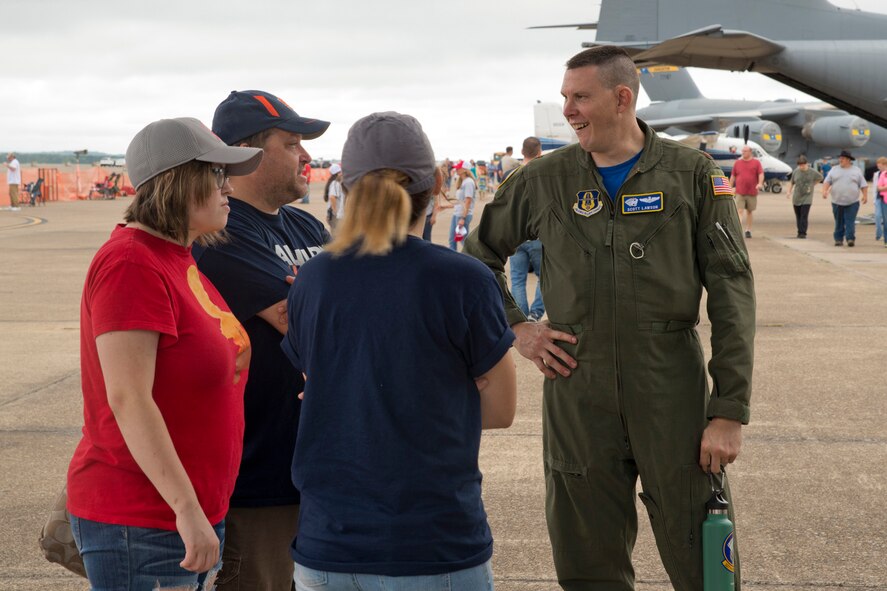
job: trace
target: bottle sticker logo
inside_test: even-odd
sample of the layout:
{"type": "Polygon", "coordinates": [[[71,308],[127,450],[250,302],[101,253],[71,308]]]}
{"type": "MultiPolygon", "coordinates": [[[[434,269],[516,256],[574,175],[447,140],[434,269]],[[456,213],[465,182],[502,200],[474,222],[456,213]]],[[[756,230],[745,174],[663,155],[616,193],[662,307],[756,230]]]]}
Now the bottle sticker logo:
{"type": "Polygon", "coordinates": [[[734,573],[734,534],[732,531],[725,539],[722,550],[724,559],[721,564],[730,572],[734,573]]]}

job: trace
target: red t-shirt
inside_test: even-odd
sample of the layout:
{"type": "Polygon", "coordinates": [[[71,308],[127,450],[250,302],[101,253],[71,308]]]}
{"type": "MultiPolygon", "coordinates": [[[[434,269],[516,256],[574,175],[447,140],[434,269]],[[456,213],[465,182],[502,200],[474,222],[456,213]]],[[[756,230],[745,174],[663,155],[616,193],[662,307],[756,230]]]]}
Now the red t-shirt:
{"type": "Polygon", "coordinates": [[[746,161],[739,157],[734,163],[731,177],[732,176],[734,180],[734,189],[736,194],[750,196],[754,196],[758,194],[757,188],[759,175],[763,173],[763,169],[759,160],[752,158],[746,161]]]}
{"type": "Polygon", "coordinates": [[[240,463],[244,428],[243,397],[250,351],[248,336],[211,283],[198,271],[189,249],[135,229],[118,226],[96,255],[87,274],[81,304],[81,364],[84,411],[83,434],[68,471],[68,511],[79,517],[106,523],[171,530],[176,530],[174,513],[136,463],[128,449],[109,405],[95,343],[96,336],[112,331],[141,330],[160,332],[152,396],[162,415],[172,441],[210,523],[217,524],[226,514],[240,463]]]}

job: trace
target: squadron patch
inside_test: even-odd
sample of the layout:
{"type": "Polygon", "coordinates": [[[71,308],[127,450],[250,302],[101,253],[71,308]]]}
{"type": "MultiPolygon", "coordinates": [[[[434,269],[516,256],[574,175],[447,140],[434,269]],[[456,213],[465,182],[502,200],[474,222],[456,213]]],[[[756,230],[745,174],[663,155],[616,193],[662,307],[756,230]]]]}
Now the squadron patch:
{"type": "Polygon", "coordinates": [[[734,557],[734,533],[732,532],[726,537],[722,547],[722,555],[724,559],[721,563],[723,567],[731,573],[735,572],[734,557]]]}
{"type": "Polygon", "coordinates": [[[714,198],[731,198],[734,196],[734,192],[727,177],[723,175],[712,175],[711,180],[713,188],[713,192],[714,198]]]}
{"type": "Polygon", "coordinates": [[[664,208],[664,198],[662,192],[629,195],[623,195],[622,200],[622,214],[626,215],[631,214],[661,212],[664,208]]]}
{"type": "Polygon", "coordinates": [[[573,212],[584,217],[589,217],[599,212],[603,207],[603,201],[600,196],[600,191],[596,190],[585,190],[577,193],[577,201],[573,208],[573,212]]]}

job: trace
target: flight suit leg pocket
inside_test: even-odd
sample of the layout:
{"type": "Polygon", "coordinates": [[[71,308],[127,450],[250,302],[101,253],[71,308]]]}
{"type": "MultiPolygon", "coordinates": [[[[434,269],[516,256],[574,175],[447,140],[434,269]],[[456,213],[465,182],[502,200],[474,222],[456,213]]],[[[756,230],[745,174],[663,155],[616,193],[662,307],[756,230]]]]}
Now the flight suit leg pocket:
{"type": "Polygon", "coordinates": [[[587,578],[594,578],[596,570],[588,556],[588,547],[599,547],[596,541],[600,528],[595,519],[595,506],[591,489],[589,485],[587,466],[554,458],[546,454],[544,465],[546,488],[545,510],[554,563],[559,580],[579,580],[587,578]]]}
{"type": "Polygon", "coordinates": [[[716,222],[704,230],[714,257],[718,262],[723,276],[730,277],[748,272],[750,267],[747,253],[744,248],[739,245],[738,239],[734,236],[729,224],[723,224],[716,222]]]}
{"type": "MultiPolygon", "coordinates": [[[[693,584],[694,576],[688,571],[687,550],[680,542],[680,527],[675,528],[676,523],[684,524],[684,514],[681,510],[681,518],[676,520],[665,511],[654,498],[654,494],[642,491],[638,496],[646,508],[662,562],[674,587],[678,591],[697,589],[693,584]]],[[[700,563],[699,576],[701,589],[701,563],[700,563]]],[[[661,498],[659,502],[665,502],[661,498]]],[[[681,505],[687,505],[686,501],[681,505]]]]}

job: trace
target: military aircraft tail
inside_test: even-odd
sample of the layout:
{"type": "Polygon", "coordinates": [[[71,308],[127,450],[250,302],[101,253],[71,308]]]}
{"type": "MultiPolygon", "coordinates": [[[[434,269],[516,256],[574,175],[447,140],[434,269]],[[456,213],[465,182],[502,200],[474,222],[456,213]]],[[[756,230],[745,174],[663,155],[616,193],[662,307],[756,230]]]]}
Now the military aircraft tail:
{"type": "Polygon", "coordinates": [[[690,75],[685,69],[672,66],[651,66],[639,68],[640,82],[651,102],[658,102],[688,99],[704,98],[690,75]]]}

